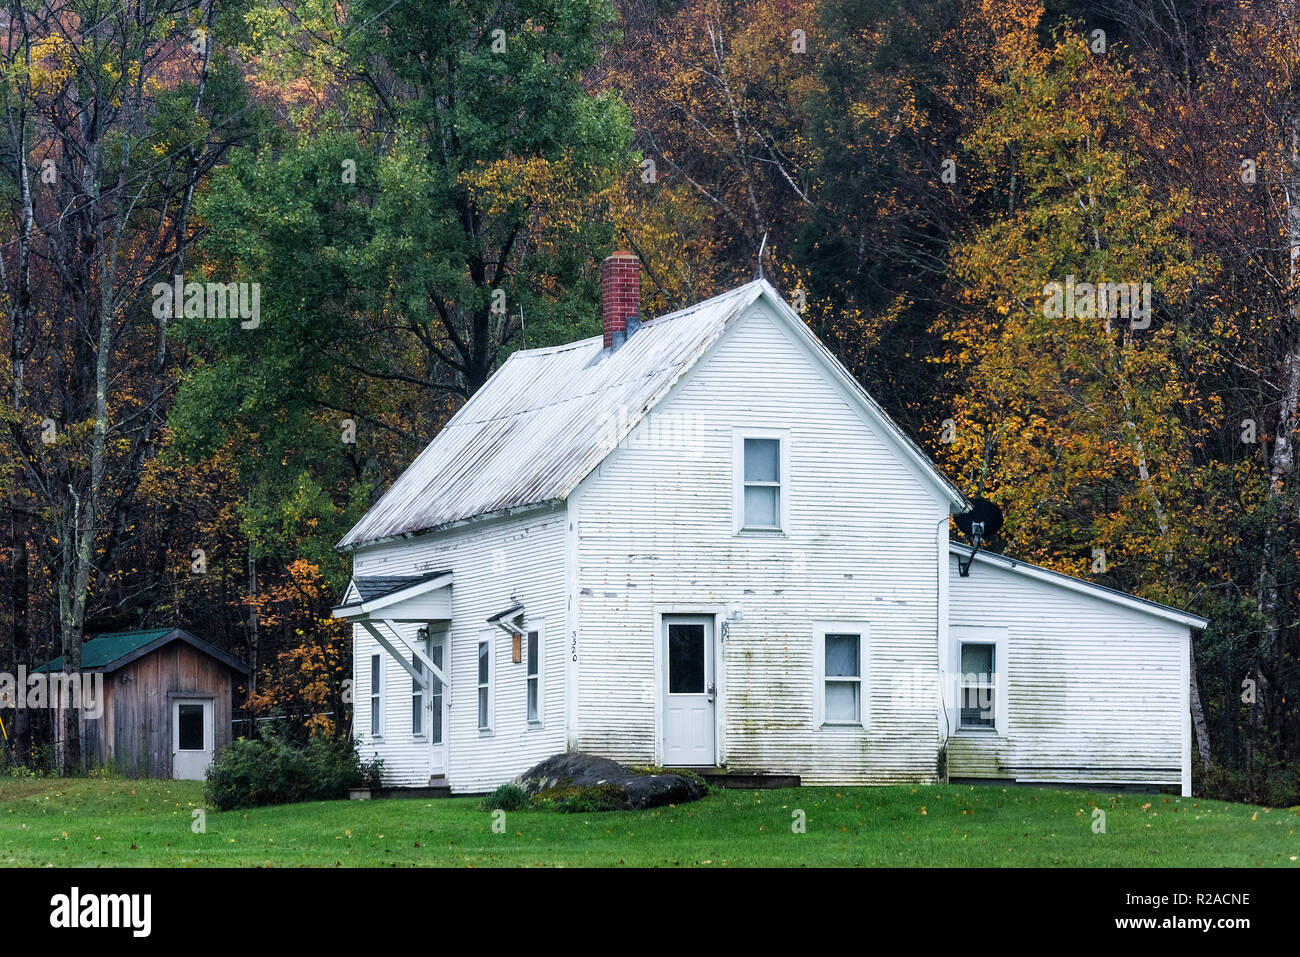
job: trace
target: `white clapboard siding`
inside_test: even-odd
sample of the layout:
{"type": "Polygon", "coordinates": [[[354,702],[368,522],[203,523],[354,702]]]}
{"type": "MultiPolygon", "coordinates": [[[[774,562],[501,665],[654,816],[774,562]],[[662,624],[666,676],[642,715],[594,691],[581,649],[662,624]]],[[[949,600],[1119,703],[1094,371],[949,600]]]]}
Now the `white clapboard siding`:
{"type": "MultiPolygon", "coordinates": [[[[1154,612],[1120,604],[1101,593],[1086,594],[986,561],[976,561],[967,579],[958,576],[955,556],[950,571],[950,628],[957,632],[964,625],[1006,629],[1007,722],[1005,735],[979,731],[955,731],[948,739],[947,758],[950,777],[993,778],[1028,783],[1056,782],[1092,785],[1179,786],[1183,781],[1188,752],[1187,658],[1189,651],[1189,627],[1154,612]]],[[[943,687],[952,696],[955,681],[943,687]]]]}
{"type": "Polygon", "coordinates": [[[938,531],[949,506],[879,432],[762,304],[750,309],[569,499],[577,534],[574,590],[578,609],[579,747],[626,762],[649,764],[659,759],[656,737],[655,610],[663,606],[740,605],[744,618],[729,623],[720,680],[725,723],[721,749],[729,769],[799,773],[806,783],[880,783],[935,779],[939,728],[934,707],[888,708],[892,678],[937,671],[938,531]],[[789,536],[769,538],[733,535],[733,429],[789,429],[789,536]],[[870,729],[814,728],[813,622],[820,620],[863,621],[869,626],[870,729]]]}
{"type": "MultiPolygon", "coordinates": [[[[565,515],[563,508],[550,508],[512,518],[473,522],[445,531],[360,549],[355,556],[355,576],[399,576],[446,570],[453,572],[450,642],[450,711],[447,780],[454,793],[489,791],[547,756],[564,750],[565,515]],[[543,722],[532,726],[526,719],[525,662],[511,662],[511,638],[485,620],[517,602],[525,605],[525,627],[543,630],[543,722]],[[495,719],[492,734],[481,734],[477,725],[477,638],[486,631],[494,631],[495,719]]],[[[411,737],[410,675],[388,653],[383,654],[388,691],[384,741],[370,741],[369,660],[378,643],[358,625],[354,630],[354,726],[362,755],[384,759],[383,781],[388,786],[425,786],[430,781],[429,745],[411,737]]],[[[418,625],[412,625],[402,631],[411,640],[418,625]]]]}

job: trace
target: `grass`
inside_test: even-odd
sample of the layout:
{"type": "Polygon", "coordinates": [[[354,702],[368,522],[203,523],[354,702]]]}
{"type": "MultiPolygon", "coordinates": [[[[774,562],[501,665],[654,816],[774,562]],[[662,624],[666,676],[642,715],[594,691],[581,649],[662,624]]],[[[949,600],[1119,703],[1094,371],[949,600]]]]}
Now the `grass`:
{"type": "Polygon", "coordinates": [[[493,833],[493,815],[481,809],[477,798],[318,802],[221,813],[205,810],[205,834],[191,831],[202,800],[198,782],[103,779],[0,779],[0,864],[11,866],[850,866],[1067,866],[1300,867],[1300,809],[1274,810],[1193,798],[1123,795],[1045,789],[924,785],[875,788],[811,788],[765,791],[715,791],[698,803],[639,812],[563,814],[537,808],[506,813],[504,833],[493,833]],[[1093,806],[1105,811],[1106,833],[1093,833],[1093,806]],[[792,833],[796,809],[806,816],[806,833],[792,833]]]}

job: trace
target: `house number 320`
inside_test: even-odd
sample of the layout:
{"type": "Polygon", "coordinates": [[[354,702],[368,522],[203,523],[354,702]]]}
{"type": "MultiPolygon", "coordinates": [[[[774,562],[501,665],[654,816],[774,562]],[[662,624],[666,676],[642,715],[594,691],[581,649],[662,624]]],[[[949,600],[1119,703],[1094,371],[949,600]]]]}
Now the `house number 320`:
{"type": "Polygon", "coordinates": [[[572,661],[577,662],[578,658],[577,653],[577,641],[576,634],[573,634],[571,641],[571,653],[572,661]]]}

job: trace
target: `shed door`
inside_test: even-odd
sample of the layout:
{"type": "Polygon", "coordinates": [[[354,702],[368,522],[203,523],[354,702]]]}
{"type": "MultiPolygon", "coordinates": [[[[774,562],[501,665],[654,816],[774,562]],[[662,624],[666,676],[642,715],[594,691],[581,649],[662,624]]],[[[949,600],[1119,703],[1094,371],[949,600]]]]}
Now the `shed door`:
{"type": "Polygon", "coordinates": [[[214,741],[213,699],[188,699],[178,698],[173,700],[171,720],[172,728],[172,761],[173,779],[202,779],[213,758],[214,741]]]}
{"type": "Polygon", "coordinates": [[[715,714],[716,696],[714,659],[713,618],[706,616],[664,616],[662,629],[663,693],[663,764],[667,766],[712,766],[716,764],[715,714]]]}

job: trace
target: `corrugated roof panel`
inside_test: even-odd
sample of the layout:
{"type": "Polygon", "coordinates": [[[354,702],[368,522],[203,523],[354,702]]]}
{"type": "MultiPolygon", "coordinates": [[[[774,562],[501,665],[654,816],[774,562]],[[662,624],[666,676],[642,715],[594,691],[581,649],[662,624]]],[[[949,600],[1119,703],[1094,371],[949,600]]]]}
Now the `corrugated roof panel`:
{"type": "MultiPolygon", "coordinates": [[[[101,668],[154,641],[173,631],[172,627],[153,629],[106,633],[85,637],[82,647],[81,665],[83,669],[101,668]]],[[[33,670],[48,671],[62,671],[64,656],[59,656],[33,670]]]]}
{"type": "Polygon", "coordinates": [[[474,517],[563,499],[592,470],[764,289],[761,279],[684,310],[647,321],[616,351],[606,352],[600,336],[561,346],[515,352],[450,421],[338,545],[339,549],[426,530],[474,517]]]}

